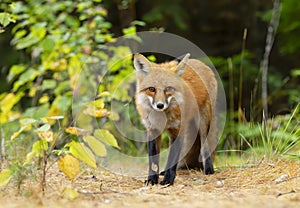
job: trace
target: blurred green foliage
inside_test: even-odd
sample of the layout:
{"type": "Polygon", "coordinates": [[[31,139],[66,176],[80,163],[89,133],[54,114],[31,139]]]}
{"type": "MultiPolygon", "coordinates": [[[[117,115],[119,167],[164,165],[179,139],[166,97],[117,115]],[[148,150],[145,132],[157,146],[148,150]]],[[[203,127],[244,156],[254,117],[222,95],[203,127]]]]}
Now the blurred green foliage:
{"type": "Polygon", "coordinates": [[[281,41],[281,43],[280,48],[282,53],[293,54],[298,52],[300,48],[300,42],[298,41],[300,33],[300,22],[298,18],[294,18],[298,16],[298,12],[300,8],[300,2],[295,0],[282,0],[282,8],[281,19],[279,27],[279,34],[281,41]]]}

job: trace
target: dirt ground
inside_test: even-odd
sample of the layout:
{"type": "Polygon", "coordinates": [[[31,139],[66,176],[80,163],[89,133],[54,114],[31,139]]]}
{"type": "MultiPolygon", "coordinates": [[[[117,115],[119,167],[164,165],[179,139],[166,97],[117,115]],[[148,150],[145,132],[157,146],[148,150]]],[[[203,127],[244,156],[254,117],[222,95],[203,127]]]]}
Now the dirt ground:
{"type": "Polygon", "coordinates": [[[0,188],[0,207],[69,207],[81,207],[86,208],[95,207],[157,207],[204,207],[227,208],[241,207],[245,208],[256,207],[290,207],[300,207],[300,161],[276,161],[274,162],[261,162],[253,167],[227,167],[217,169],[216,174],[208,176],[203,175],[201,172],[192,170],[178,171],[174,186],[166,187],[158,186],[144,186],[143,182],[145,178],[134,178],[114,174],[104,170],[88,170],[83,173],[71,183],[69,179],[57,170],[56,164],[48,171],[47,180],[47,185],[44,196],[41,192],[38,182],[26,182],[18,193],[17,189],[11,184],[0,188]],[[74,190],[79,194],[77,196],[74,190]]]}

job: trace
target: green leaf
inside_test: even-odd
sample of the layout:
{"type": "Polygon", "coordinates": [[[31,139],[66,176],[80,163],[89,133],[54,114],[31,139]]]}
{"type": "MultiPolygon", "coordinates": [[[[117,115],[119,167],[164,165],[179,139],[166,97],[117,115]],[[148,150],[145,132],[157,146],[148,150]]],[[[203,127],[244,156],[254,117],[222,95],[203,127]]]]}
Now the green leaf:
{"type": "Polygon", "coordinates": [[[291,73],[293,77],[300,77],[300,70],[298,67],[297,69],[293,69],[291,73]]]}
{"type": "Polygon", "coordinates": [[[46,29],[46,23],[36,23],[36,24],[30,27],[30,32],[26,37],[22,38],[21,39],[17,41],[16,49],[18,49],[18,50],[27,48],[37,43],[44,38],[47,32],[46,29]]]}
{"type": "Polygon", "coordinates": [[[50,124],[47,123],[37,129],[37,131],[42,131],[43,132],[47,131],[51,128],[50,124]]]}
{"type": "Polygon", "coordinates": [[[84,162],[90,166],[94,168],[97,168],[95,157],[93,154],[83,143],[73,141],[68,144],[65,146],[69,147],[69,150],[72,155],[78,159],[84,162]]]}
{"type": "Polygon", "coordinates": [[[119,145],[118,145],[117,141],[113,135],[107,130],[101,129],[97,129],[96,131],[95,129],[94,135],[96,138],[113,147],[120,149],[119,145]]]}
{"type": "Polygon", "coordinates": [[[95,154],[101,157],[105,157],[107,154],[107,152],[104,144],[98,140],[93,136],[87,136],[82,139],[87,143],[88,143],[89,147],[92,149],[95,154]]]}
{"type": "Polygon", "coordinates": [[[59,83],[59,85],[54,89],[54,93],[55,95],[59,95],[63,93],[62,92],[70,89],[70,81],[68,81],[70,80],[59,83]]]}
{"type": "Polygon", "coordinates": [[[24,118],[26,119],[22,119],[20,120],[21,126],[24,126],[38,122],[37,121],[37,120],[30,118],[24,118]]]}
{"type": "Polygon", "coordinates": [[[31,68],[27,70],[19,77],[19,78],[15,83],[14,81],[13,92],[14,92],[18,90],[20,86],[21,86],[28,82],[32,82],[39,74],[40,73],[36,70],[32,68],[31,68]]]}
{"type": "Polygon", "coordinates": [[[40,106],[35,107],[31,107],[27,108],[23,114],[24,117],[30,117],[35,119],[39,119],[46,116],[49,110],[49,103],[46,103],[40,106]]]}
{"type": "Polygon", "coordinates": [[[32,152],[34,152],[36,156],[41,156],[44,152],[45,151],[48,149],[48,145],[47,141],[43,140],[39,140],[35,142],[32,147],[32,152]]]}
{"type": "Polygon", "coordinates": [[[130,26],[132,27],[124,28],[122,31],[124,35],[132,35],[136,34],[136,27],[134,26],[130,26]]]}
{"type": "Polygon", "coordinates": [[[43,156],[45,150],[46,152],[48,148],[48,142],[45,140],[41,140],[41,139],[37,141],[33,144],[32,149],[33,150],[26,155],[26,159],[24,165],[29,163],[32,162],[32,161],[34,157],[38,157],[43,156]]]}
{"type": "Polygon", "coordinates": [[[46,37],[46,38],[42,40],[40,44],[44,51],[45,52],[50,52],[54,49],[55,45],[55,41],[51,38],[50,37],[46,37]]]}
{"type": "Polygon", "coordinates": [[[4,12],[2,13],[0,13],[0,24],[4,27],[5,27],[11,23],[11,22],[15,22],[15,20],[13,19],[11,14],[4,12]]]}
{"type": "Polygon", "coordinates": [[[20,64],[21,65],[14,65],[10,68],[8,77],[7,78],[8,82],[13,81],[11,80],[15,78],[15,76],[16,76],[23,72],[23,70],[24,72],[26,68],[25,66],[20,64]]]}
{"type": "Polygon", "coordinates": [[[52,105],[52,106],[56,106],[62,113],[66,112],[71,105],[72,101],[71,97],[65,96],[57,96],[54,101],[52,105]]]}
{"type": "Polygon", "coordinates": [[[55,80],[46,79],[44,80],[43,81],[41,87],[41,89],[42,91],[50,89],[52,89],[56,88],[57,83],[56,82],[55,80]]]}
{"type": "Polygon", "coordinates": [[[12,177],[13,173],[14,172],[9,169],[3,169],[0,174],[0,186],[4,186],[5,185],[9,182],[12,177]]]}

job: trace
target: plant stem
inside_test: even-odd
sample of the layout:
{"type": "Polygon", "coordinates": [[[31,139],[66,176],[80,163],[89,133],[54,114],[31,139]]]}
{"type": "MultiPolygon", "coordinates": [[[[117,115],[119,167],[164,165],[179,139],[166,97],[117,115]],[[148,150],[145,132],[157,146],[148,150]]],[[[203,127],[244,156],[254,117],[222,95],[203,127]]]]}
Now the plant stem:
{"type": "Polygon", "coordinates": [[[43,195],[45,194],[46,180],[46,172],[48,157],[48,155],[46,151],[44,151],[44,154],[42,160],[42,176],[41,187],[43,195]]]}
{"type": "Polygon", "coordinates": [[[1,141],[0,145],[1,149],[0,150],[0,160],[6,159],[5,158],[5,138],[3,129],[1,127],[1,141]]]}
{"type": "Polygon", "coordinates": [[[239,116],[238,115],[239,124],[243,119],[242,107],[242,103],[243,85],[243,64],[245,48],[246,44],[247,32],[247,28],[244,29],[242,44],[241,59],[239,71],[239,91],[238,104],[239,116]]]}
{"type": "MultiPolygon", "coordinates": [[[[242,46],[241,55],[241,59],[239,71],[239,86],[238,103],[238,130],[240,133],[240,126],[244,120],[244,113],[242,109],[242,104],[243,86],[243,67],[244,53],[246,44],[247,32],[247,28],[245,28],[243,34],[242,46]]],[[[243,144],[243,140],[239,137],[238,138],[238,149],[242,149],[243,144]]]]}

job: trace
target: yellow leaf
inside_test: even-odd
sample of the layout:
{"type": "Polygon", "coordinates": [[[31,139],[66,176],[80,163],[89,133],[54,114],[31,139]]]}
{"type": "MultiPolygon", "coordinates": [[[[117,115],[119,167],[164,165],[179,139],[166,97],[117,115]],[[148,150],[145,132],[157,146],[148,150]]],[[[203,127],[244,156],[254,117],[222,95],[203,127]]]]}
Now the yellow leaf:
{"type": "Polygon", "coordinates": [[[97,129],[96,131],[95,129],[94,136],[98,139],[99,139],[109,145],[116,148],[120,149],[119,145],[118,145],[117,141],[113,135],[107,130],[103,129],[97,129]]]}
{"type": "Polygon", "coordinates": [[[58,163],[59,170],[60,170],[72,180],[79,174],[81,170],[80,169],[80,164],[78,160],[72,156],[70,155],[66,155],[63,157],[59,158],[58,163]]]}
{"type": "Polygon", "coordinates": [[[60,47],[61,52],[65,54],[69,54],[71,50],[71,49],[67,44],[63,44],[65,45],[62,45],[61,49],[60,47]]]}
{"type": "Polygon", "coordinates": [[[104,101],[101,99],[100,99],[87,103],[87,106],[93,106],[98,108],[103,109],[105,105],[104,101]]]}
{"type": "Polygon", "coordinates": [[[30,87],[29,93],[29,97],[34,97],[36,95],[37,89],[36,87],[32,87],[31,89],[30,87]]]}
{"type": "Polygon", "coordinates": [[[13,140],[20,135],[21,132],[19,131],[15,132],[14,132],[10,139],[13,140]]]}
{"type": "MultiPolygon", "coordinates": [[[[50,110],[48,112],[47,117],[58,116],[62,113],[61,112],[59,108],[57,106],[52,104],[50,110]]],[[[52,125],[57,121],[55,120],[50,120],[47,122],[51,125],[52,125]]]]}
{"type": "Polygon", "coordinates": [[[95,21],[91,21],[88,25],[89,30],[90,29],[94,29],[96,26],[96,22],[95,21]]]}
{"type": "Polygon", "coordinates": [[[97,97],[106,97],[111,96],[110,92],[106,91],[104,91],[100,93],[97,97]]]}
{"type": "Polygon", "coordinates": [[[93,151],[95,154],[101,157],[105,157],[107,154],[107,152],[104,144],[98,140],[93,136],[87,136],[82,139],[89,145],[89,146],[93,151]]]}
{"type": "Polygon", "coordinates": [[[42,116],[41,121],[45,123],[49,123],[49,121],[54,121],[59,120],[64,118],[64,116],[57,115],[59,116],[53,116],[43,117],[42,116]]]}
{"type": "Polygon", "coordinates": [[[73,156],[89,165],[90,166],[94,168],[97,168],[95,157],[91,151],[82,143],[77,142],[73,141],[66,146],[69,146],[69,150],[73,156]]]}
{"type": "Polygon", "coordinates": [[[76,127],[69,127],[65,129],[65,132],[75,135],[79,136],[80,135],[85,135],[89,133],[89,131],[87,130],[76,127]]]}
{"type": "Polygon", "coordinates": [[[39,103],[42,104],[47,103],[49,100],[49,96],[45,94],[39,99],[39,103]]]}
{"type": "Polygon", "coordinates": [[[13,134],[10,139],[13,140],[20,135],[23,131],[24,130],[28,127],[26,126],[22,126],[19,131],[13,133],[13,134]]]}
{"type": "Polygon", "coordinates": [[[75,199],[80,195],[76,192],[77,191],[71,188],[64,188],[61,190],[61,194],[62,194],[64,198],[71,200],[75,199]]]}
{"type": "Polygon", "coordinates": [[[43,140],[47,141],[48,142],[52,142],[53,140],[53,131],[49,130],[47,131],[40,131],[38,132],[38,136],[43,140]]]}
{"type": "Polygon", "coordinates": [[[51,63],[49,67],[51,70],[57,71],[66,70],[68,65],[67,60],[65,59],[60,59],[56,61],[51,63]]]}
{"type": "Polygon", "coordinates": [[[86,108],[83,112],[84,114],[92,116],[98,118],[106,117],[110,115],[110,112],[107,111],[107,109],[100,109],[93,107],[90,107],[86,108]]]}
{"type": "Polygon", "coordinates": [[[24,94],[25,93],[21,92],[15,95],[14,93],[10,93],[8,94],[1,100],[0,105],[1,107],[0,108],[2,112],[7,112],[11,111],[11,110],[16,103],[18,103],[21,98],[24,94]]]}
{"type": "Polygon", "coordinates": [[[13,106],[15,104],[10,101],[14,99],[15,99],[15,95],[14,93],[10,93],[8,94],[7,94],[1,102],[1,110],[4,112],[8,112],[13,106]]]}
{"type": "Polygon", "coordinates": [[[13,172],[9,169],[3,169],[0,174],[0,186],[3,186],[7,184],[10,180],[13,174],[13,172]]]}

